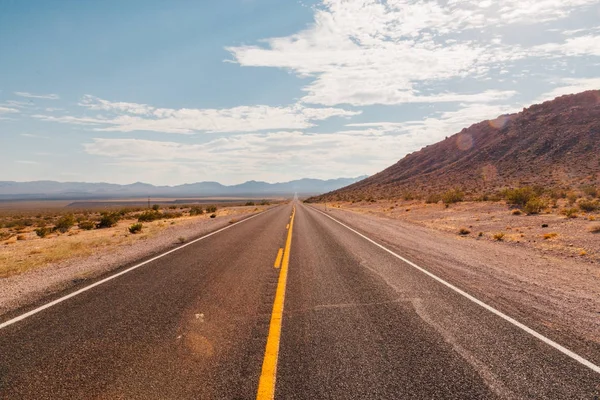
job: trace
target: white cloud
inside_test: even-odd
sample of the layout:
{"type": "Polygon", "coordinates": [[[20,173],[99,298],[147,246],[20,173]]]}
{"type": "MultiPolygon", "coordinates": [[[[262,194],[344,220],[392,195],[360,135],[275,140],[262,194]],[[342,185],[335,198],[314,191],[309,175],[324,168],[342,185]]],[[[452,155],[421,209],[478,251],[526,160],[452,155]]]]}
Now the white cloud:
{"type": "Polygon", "coordinates": [[[14,94],[21,97],[32,98],[40,99],[57,100],[61,98],[56,94],[34,94],[27,92],[14,92],[14,94]]]}
{"type": "Polygon", "coordinates": [[[325,178],[340,176],[357,176],[365,173],[371,174],[383,169],[409,153],[459,131],[463,128],[486,119],[494,119],[501,114],[517,110],[503,106],[465,104],[458,110],[434,114],[423,120],[399,122],[378,122],[346,125],[347,129],[325,133],[310,133],[298,131],[282,131],[267,133],[253,133],[225,136],[200,144],[190,144],[171,141],[107,138],[96,138],[83,146],[88,154],[111,159],[120,166],[126,166],[140,170],[161,166],[189,175],[189,180],[199,176],[210,176],[210,180],[228,181],[233,175],[237,181],[258,178],[271,181],[292,179],[309,176],[325,178]]]}
{"type": "Polygon", "coordinates": [[[600,77],[596,78],[564,78],[559,80],[556,87],[550,91],[543,94],[536,99],[533,103],[541,103],[563,95],[577,93],[588,90],[600,90],[600,77]]]}
{"type": "MultiPolygon", "coordinates": [[[[534,24],[566,17],[575,10],[596,4],[596,0],[509,0],[501,2],[457,1],[439,2],[433,1],[323,0],[323,6],[315,9],[314,23],[306,29],[290,36],[270,38],[263,41],[264,45],[250,45],[226,48],[240,65],[286,68],[303,77],[314,79],[302,89],[307,93],[301,100],[306,103],[327,105],[350,104],[358,106],[377,104],[396,104],[416,102],[485,102],[509,98],[514,91],[489,90],[478,93],[441,93],[425,94],[419,91],[420,86],[456,78],[485,76],[492,66],[497,67],[506,62],[533,56],[524,47],[517,45],[504,45],[500,36],[489,40],[478,32],[518,24],[534,24]]],[[[598,44],[592,43],[592,36],[567,43],[564,53],[568,49],[575,54],[595,54],[598,44]]],[[[542,53],[555,50],[539,48],[542,53]]]]}
{"type": "Polygon", "coordinates": [[[35,138],[50,139],[48,138],[50,137],[41,135],[26,133],[22,133],[21,136],[31,138],[35,138]]]}
{"type": "Polygon", "coordinates": [[[0,106],[0,113],[17,113],[20,111],[17,109],[8,107],[4,107],[0,106]]]}
{"type": "Polygon", "coordinates": [[[532,51],[542,55],[547,54],[557,56],[583,56],[585,55],[600,56],[600,36],[588,35],[571,38],[568,38],[564,43],[549,43],[533,47],[532,51]]]}
{"type": "Polygon", "coordinates": [[[117,131],[121,132],[144,131],[151,131],[187,134],[201,132],[221,133],[226,132],[251,132],[264,130],[287,129],[302,129],[314,126],[314,121],[322,120],[333,117],[350,117],[361,113],[358,111],[350,111],[338,108],[312,108],[301,105],[295,105],[284,107],[274,107],[262,105],[237,107],[226,109],[178,109],[158,108],[144,104],[120,102],[113,102],[86,95],[79,104],[91,110],[104,112],[104,114],[92,117],[33,115],[33,117],[47,121],[94,126],[93,130],[100,131],[117,131]]]}

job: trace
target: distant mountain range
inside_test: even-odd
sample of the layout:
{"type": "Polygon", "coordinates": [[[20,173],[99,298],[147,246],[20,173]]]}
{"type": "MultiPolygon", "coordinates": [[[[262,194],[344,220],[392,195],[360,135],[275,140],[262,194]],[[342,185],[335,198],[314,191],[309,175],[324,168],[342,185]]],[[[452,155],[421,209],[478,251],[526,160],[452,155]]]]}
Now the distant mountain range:
{"type": "Polygon", "coordinates": [[[503,187],[531,185],[570,188],[585,185],[600,186],[600,90],[591,90],[582,93],[558,97],[553,100],[531,106],[518,113],[505,115],[475,124],[443,140],[408,155],[386,169],[359,182],[315,198],[310,201],[337,200],[350,200],[368,198],[398,198],[408,193],[415,194],[437,193],[452,188],[459,188],[474,193],[493,193],[503,187]]]}
{"type": "Polygon", "coordinates": [[[332,191],[351,184],[367,177],[361,176],[356,178],[342,178],[326,180],[314,179],[303,179],[280,183],[270,183],[258,181],[249,181],[241,184],[229,186],[223,185],[217,182],[201,182],[172,186],[159,186],[138,182],[126,185],[103,183],[41,181],[24,182],[0,181],[0,199],[8,200],[25,199],[94,199],[149,196],[158,197],[174,197],[255,196],[292,196],[296,193],[300,195],[313,195],[332,191]]]}

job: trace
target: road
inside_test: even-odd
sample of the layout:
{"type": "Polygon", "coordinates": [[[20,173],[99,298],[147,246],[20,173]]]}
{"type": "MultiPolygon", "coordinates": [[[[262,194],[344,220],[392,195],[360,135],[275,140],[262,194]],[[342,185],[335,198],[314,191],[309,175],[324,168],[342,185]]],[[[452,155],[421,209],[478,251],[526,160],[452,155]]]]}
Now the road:
{"type": "Polygon", "coordinates": [[[64,298],[56,296],[52,305],[36,304],[21,320],[1,320],[0,339],[0,397],[4,399],[259,399],[274,397],[280,399],[481,399],[507,398],[552,399],[592,399],[600,397],[599,354],[578,360],[552,344],[569,348],[569,344],[543,340],[472,300],[395,255],[403,253],[401,244],[388,251],[315,209],[296,202],[275,208],[129,270],[64,298]]]}

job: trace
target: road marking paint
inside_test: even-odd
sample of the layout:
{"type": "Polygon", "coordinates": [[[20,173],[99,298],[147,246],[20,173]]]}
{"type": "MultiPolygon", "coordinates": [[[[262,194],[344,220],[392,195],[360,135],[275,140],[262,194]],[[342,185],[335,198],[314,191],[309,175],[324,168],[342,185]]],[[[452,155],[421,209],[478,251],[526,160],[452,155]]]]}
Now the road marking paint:
{"type": "Polygon", "coordinates": [[[42,311],[60,303],[68,299],[76,296],[93,288],[109,281],[163,257],[216,234],[239,224],[247,221],[259,215],[272,210],[270,209],[256,214],[242,220],[229,225],[175,248],[143,262],[135,265],[115,274],[87,286],[69,294],[52,301],[30,311],[2,323],[0,323],[0,330],[15,323],[23,320],[42,311]]]}
{"type": "Polygon", "coordinates": [[[287,278],[292,238],[293,225],[295,213],[295,206],[292,212],[289,231],[287,236],[283,259],[278,282],[270,323],[269,331],[257,394],[256,400],[270,400],[274,399],[278,356],[280,344],[281,329],[287,278]]]}
{"type": "Polygon", "coordinates": [[[283,254],[283,248],[279,248],[278,252],[274,265],[275,268],[279,268],[281,265],[283,254]]]}
{"type": "Polygon", "coordinates": [[[582,357],[547,337],[543,335],[505,314],[462,290],[430,272],[414,263],[390,250],[359,232],[318,209],[311,207],[314,210],[322,214],[380,248],[414,268],[427,275],[440,283],[487,310],[526,332],[583,365],[595,372],[600,374],[600,366],[596,365],[590,361],[582,357]]]}

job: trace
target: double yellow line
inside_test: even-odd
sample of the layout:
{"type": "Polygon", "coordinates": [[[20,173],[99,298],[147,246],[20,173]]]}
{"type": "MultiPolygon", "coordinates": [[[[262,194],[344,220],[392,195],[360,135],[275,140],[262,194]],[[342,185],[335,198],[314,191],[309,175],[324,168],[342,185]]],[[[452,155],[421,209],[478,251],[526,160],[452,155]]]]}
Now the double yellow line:
{"type": "Polygon", "coordinates": [[[284,250],[280,249],[274,266],[278,267],[278,259],[281,263],[281,267],[270,323],[269,331],[258,389],[256,400],[273,400],[275,391],[276,374],[281,333],[283,311],[288,270],[292,237],[293,226],[295,214],[295,208],[294,206],[290,220],[286,242],[284,250]]]}

